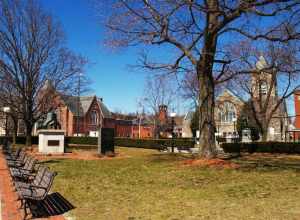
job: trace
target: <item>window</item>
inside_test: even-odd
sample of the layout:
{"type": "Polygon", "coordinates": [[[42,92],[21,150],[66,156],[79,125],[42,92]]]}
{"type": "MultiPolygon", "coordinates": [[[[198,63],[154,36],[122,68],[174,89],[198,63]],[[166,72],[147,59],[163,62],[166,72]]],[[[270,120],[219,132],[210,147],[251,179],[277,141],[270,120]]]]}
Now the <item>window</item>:
{"type": "Polygon", "coordinates": [[[219,121],[222,122],[233,122],[236,118],[236,111],[235,107],[231,102],[225,101],[222,106],[221,104],[218,109],[218,113],[219,121]]]}
{"type": "Polygon", "coordinates": [[[260,88],[260,94],[262,95],[266,95],[267,93],[268,88],[267,83],[266,81],[261,81],[260,88]]]}
{"type": "Polygon", "coordinates": [[[91,114],[91,124],[96,125],[98,124],[98,115],[96,111],[92,111],[91,114]]]}

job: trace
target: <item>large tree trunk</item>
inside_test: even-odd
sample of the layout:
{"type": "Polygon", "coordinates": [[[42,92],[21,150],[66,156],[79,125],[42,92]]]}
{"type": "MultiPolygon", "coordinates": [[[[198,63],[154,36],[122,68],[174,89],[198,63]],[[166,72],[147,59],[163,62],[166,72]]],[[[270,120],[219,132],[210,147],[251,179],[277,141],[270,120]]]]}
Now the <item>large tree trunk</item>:
{"type": "MultiPolygon", "coordinates": [[[[200,152],[200,156],[206,158],[212,158],[216,157],[215,130],[214,112],[215,102],[214,92],[215,90],[213,72],[213,67],[216,49],[217,41],[217,34],[213,30],[214,26],[218,23],[218,19],[217,14],[212,12],[208,14],[207,19],[207,26],[205,31],[204,44],[200,61],[198,62],[197,69],[197,74],[199,82],[199,90],[199,126],[200,138],[199,142],[200,152]]],[[[218,0],[211,0],[207,2],[209,7],[213,11],[218,8],[218,0]]]]}
{"type": "Polygon", "coordinates": [[[33,126],[32,124],[27,122],[26,125],[26,146],[30,147],[32,144],[32,130],[33,126]]]}
{"type": "Polygon", "coordinates": [[[268,134],[268,132],[269,124],[267,122],[267,121],[268,120],[262,119],[261,134],[261,141],[265,142],[268,141],[268,136],[269,138],[268,134]]]}
{"type": "Polygon", "coordinates": [[[17,144],[16,143],[17,136],[18,130],[18,119],[13,118],[13,145],[17,144]]]}
{"type": "Polygon", "coordinates": [[[199,127],[200,135],[199,139],[200,155],[202,157],[208,158],[212,158],[216,156],[215,134],[214,111],[215,102],[214,97],[214,85],[213,80],[211,75],[204,72],[199,75],[200,90],[199,99],[199,127]]]}

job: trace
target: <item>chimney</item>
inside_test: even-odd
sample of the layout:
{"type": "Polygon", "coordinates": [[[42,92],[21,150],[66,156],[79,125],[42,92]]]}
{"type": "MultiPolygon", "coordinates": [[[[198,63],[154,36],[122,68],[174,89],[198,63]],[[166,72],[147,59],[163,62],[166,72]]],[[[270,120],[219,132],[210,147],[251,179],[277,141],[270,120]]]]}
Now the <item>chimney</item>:
{"type": "Polygon", "coordinates": [[[294,124],[297,129],[300,129],[300,90],[296,90],[294,93],[294,99],[295,111],[295,115],[296,115],[294,124]]]}
{"type": "Polygon", "coordinates": [[[167,106],[165,105],[160,105],[159,108],[159,114],[158,118],[160,123],[162,124],[166,124],[167,122],[167,106]]]}

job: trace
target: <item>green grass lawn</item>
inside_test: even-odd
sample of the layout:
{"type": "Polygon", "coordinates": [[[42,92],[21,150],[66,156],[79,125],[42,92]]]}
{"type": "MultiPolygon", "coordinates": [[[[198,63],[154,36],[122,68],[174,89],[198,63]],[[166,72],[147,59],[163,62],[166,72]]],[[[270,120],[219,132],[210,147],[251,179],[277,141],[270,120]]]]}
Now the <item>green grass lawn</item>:
{"type": "Polygon", "coordinates": [[[222,169],[203,167],[191,167],[181,166],[182,162],[187,156],[180,155],[162,154],[157,151],[138,149],[119,148],[118,151],[129,157],[92,161],[74,160],[66,159],[50,161],[46,164],[59,173],[54,182],[53,191],[58,191],[76,207],[70,214],[81,220],[97,220],[106,219],[110,220],[127,219],[133,220],[142,219],[179,219],[286,219],[300,219],[300,156],[275,158],[271,160],[258,156],[256,160],[243,157],[234,161],[241,164],[241,169],[222,169]]]}

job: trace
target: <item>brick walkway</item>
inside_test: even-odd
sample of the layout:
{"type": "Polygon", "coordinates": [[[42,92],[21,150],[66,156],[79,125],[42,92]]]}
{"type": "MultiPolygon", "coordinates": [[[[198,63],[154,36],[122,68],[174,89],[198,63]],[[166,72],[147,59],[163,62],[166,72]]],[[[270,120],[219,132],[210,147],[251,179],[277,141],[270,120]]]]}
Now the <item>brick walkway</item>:
{"type": "MultiPolygon", "coordinates": [[[[1,204],[0,211],[0,220],[19,220],[23,219],[23,209],[19,209],[21,203],[17,201],[17,195],[12,184],[9,172],[6,163],[4,156],[0,150],[0,200],[1,198],[0,206],[1,204]]],[[[46,219],[53,220],[64,220],[64,216],[55,216],[47,218],[46,219]]],[[[46,220],[44,219],[46,218],[39,218],[39,220],[46,220]]]]}

